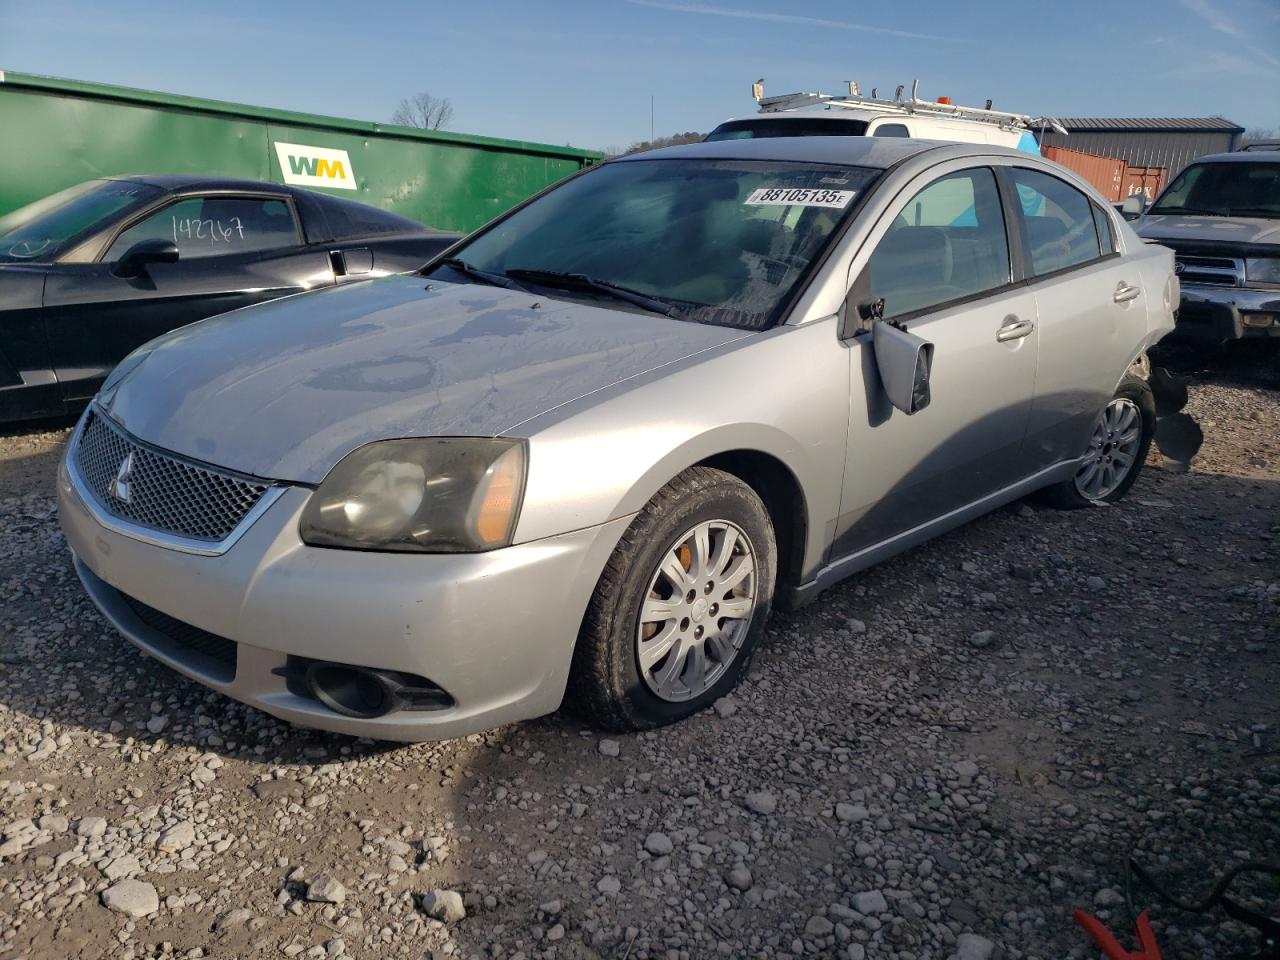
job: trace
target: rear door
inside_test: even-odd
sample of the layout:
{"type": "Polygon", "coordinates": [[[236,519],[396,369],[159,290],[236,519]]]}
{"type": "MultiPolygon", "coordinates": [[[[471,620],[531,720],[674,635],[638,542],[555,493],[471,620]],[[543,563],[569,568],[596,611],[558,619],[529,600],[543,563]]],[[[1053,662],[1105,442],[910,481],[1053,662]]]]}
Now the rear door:
{"type": "Polygon", "coordinates": [[[1118,253],[1110,216],[1074,185],[1039,169],[1013,166],[1005,168],[1016,197],[1016,210],[1022,229],[1028,288],[1034,296],[1039,327],[1040,361],[1026,444],[1027,454],[1038,468],[1081,456],[1084,452],[1097,415],[1114,393],[1133,342],[1133,318],[1145,316],[1145,293],[1138,268],[1118,253]]]}
{"type": "Polygon", "coordinates": [[[1020,454],[1035,385],[1037,350],[1034,295],[1014,282],[1004,205],[993,168],[952,163],[942,169],[949,172],[923,175],[902,192],[902,201],[890,208],[871,236],[872,252],[853,286],[848,309],[883,301],[885,318],[934,344],[930,406],[909,417],[889,406],[879,385],[870,335],[859,335],[854,341],[849,437],[843,496],[833,555],[851,555],[950,513],[1019,480],[1028,472],[1020,454]]]}
{"type": "Polygon", "coordinates": [[[181,197],[125,226],[95,264],[59,264],[50,273],[45,290],[45,315],[51,355],[67,401],[91,397],[109,370],[134,348],[167,331],[228,310],[335,282],[328,251],[305,246],[290,198],[282,196],[212,194],[181,197]],[[171,239],[179,246],[179,262],[150,265],[144,275],[127,279],[115,276],[113,266],[135,243],[151,239],[171,239]]]}

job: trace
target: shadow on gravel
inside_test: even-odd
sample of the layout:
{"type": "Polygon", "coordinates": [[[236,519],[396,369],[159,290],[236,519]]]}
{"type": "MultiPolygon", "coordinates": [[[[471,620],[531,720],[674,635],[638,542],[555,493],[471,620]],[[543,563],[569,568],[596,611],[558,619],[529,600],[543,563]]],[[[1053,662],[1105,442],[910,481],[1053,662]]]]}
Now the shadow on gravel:
{"type": "Polygon", "coordinates": [[[1280,339],[1258,339],[1237,341],[1219,345],[1198,343],[1179,339],[1166,341],[1151,349],[1150,354],[1153,365],[1166,367],[1170,372],[1193,383],[1206,383],[1264,389],[1280,389],[1280,339]]]}

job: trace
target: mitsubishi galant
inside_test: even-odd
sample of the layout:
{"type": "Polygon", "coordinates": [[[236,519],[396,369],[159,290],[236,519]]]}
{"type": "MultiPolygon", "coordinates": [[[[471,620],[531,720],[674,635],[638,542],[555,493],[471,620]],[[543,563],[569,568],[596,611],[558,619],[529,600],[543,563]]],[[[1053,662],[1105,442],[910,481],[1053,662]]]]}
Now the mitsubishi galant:
{"type": "Polygon", "coordinates": [[[150,341],[116,367],[76,428],[60,471],[60,520],[88,595],[127,639],[186,676],[293,723],[377,738],[415,740],[455,736],[555,711],[567,695],[600,726],[627,730],[670,723],[705,707],[737,685],[777,603],[794,607],[871,564],[1031,493],[1068,508],[1116,500],[1134,483],[1153,433],[1151,388],[1135,371],[1147,348],[1171,329],[1179,291],[1169,250],[1142,242],[1089,185],[1058,166],[1007,148],[903,139],[820,137],[702,143],[615,159],[562,182],[465,238],[418,272],[310,293],[217,316],[150,341]]]}

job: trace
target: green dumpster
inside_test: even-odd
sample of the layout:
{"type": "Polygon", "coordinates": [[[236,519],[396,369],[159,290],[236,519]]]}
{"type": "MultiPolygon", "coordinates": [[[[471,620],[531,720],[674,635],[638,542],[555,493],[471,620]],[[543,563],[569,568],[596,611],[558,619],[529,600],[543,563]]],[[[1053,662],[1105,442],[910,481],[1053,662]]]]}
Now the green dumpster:
{"type": "Polygon", "coordinates": [[[294,184],[365,202],[444,230],[470,231],[546,186],[602,159],[599,153],[571,148],[312,115],[91,83],[0,71],[0,215],[64,188],[92,178],[124,174],[201,173],[294,184]]]}

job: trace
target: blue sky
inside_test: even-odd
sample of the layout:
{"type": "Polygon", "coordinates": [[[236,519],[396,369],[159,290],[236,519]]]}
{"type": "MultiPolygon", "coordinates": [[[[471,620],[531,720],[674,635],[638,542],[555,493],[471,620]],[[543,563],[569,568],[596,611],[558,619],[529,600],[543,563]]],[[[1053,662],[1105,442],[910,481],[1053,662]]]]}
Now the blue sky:
{"type": "Polygon", "coordinates": [[[401,97],[424,90],[453,100],[456,131],[599,148],[622,146],[650,135],[650,95],[654,96],[657,134],[707,129],[727,117],[753,112],[748,84],[764,76],[769,94],[818,89],[836,93],[849,78],[885,91],[918,76],[922,96],[950,95],[956,102],[978,103],[991,96],[999,108],[1064,116],[1225,116],[1245,126],[1280,128],[1280,3],[1275,0],[1161,0],[1157,3],[1119,3],[1096,0],[876,3],[769,0],[568,0],[539,3],[498,0],[457,3],[260,0],[196,4],[145,0],[0,0],[0,68],[365,119],[386,120],[401,97]]]}

